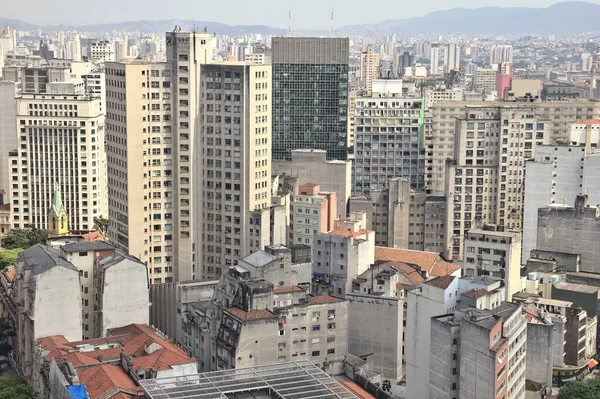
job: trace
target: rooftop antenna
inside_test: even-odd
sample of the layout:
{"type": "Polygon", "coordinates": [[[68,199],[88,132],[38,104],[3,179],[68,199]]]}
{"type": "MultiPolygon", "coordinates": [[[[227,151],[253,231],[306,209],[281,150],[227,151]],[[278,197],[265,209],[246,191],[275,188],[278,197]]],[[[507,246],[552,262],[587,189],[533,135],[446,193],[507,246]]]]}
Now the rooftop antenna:
{"type": "Polygon", "coordinates": [[[291,22],[291,8],[290,6],[288,13],[288,36],[291,36],[292,27],[291,22]]]}
{"type": "Polygon", "coordinates": [[[332,38],[334,35],[334,14],[333,5],[332,7],[331,14],[330,31],[332,38]]]}

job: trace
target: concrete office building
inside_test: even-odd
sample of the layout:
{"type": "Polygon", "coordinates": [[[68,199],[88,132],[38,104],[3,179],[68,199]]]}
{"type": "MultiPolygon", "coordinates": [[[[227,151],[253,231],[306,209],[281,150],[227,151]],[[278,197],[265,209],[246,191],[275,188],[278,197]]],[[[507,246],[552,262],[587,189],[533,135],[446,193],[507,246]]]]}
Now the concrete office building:
{"type": "Polygon", "coordinates": [[[324,233],[333,230],[336,217],[336,197],[335,193],[327,192],[321,192],[320,186],[310,183],[299,185],[298,193],[294,195],[290,209],[290,214],[291,224],[290,229],[289,242],[293,244],[304,244],[312,247],[314,236],[319,233],[324,233]]]}
{"type": "Polygon", "coordinates": [[[279,175],[278,179],[279,183],[294,179],[297,185],[305,182],[309,182],[320,185],[321,190],[335,193],[337,200],[336,208],[337,212],[337,216],[345,217],[347,213],[348,203],[351,193],[351,181],[352,161],[330,160],[329,162],[326,158],[327,153],[323,150],[308,150],[304,149],[291,151],[291,160],[273,160],[272,165],[272,175],[279,175]]]}
{"type": "Polygon", "coordinates": [[[494,226],[485,226],[481,229],[472,229],[468,231],[465,241],[465,258],[462,266],[466,275],[486,275],[496,277],[502,279],[506,290],[505,297],[509,302],[513,295],[521,290],[520,272],[521,266],[521,237],[519,233],[508,231],[497,231],[494,226]]]}
{"type": "Polygon", "coordinates": [[[367,230],[360,224],[353,226],[336,224],[335,229],[328,233],[315,234],[313,250],[313,287],[312,292],[318,295],[333,295],[344,299],[346,293],[352,292],[352,280],[369,268],[374,261],[375,235],[373,231],[367,230]]]}
{"type": "Polygon", "coordinates": [[[425,109],[428,110],[432,108],[435,104],[439,102],[454,101],[462,101],[464,96],[464,89],[462,88],[443,89],[427,88],[424,95],[425,105],[425,109]]]}
{"type": "MultiPolygon", "coordinates": [[[[426,187],[434,193],[443,193],[446,180],[446,160],[454,158],[455,119],[470,113],[478,108],[483,109],[490,107],[490,103],[470,102],[440,102],[435,104],[431,111],[431,129],[427,131],[425,139],[426,157],[426,187]]],[[[587,100],[578,100],[565,102],[547,102],[522,104],[508,103],[497,103],[492,106],[499,109],[504,114],[504,109],[509,117],[504,117],[502,123],[510,119],[510,109],[517,110],[521,107],[532,111],[526,113],[541,121],[547,120],[551,123],[544,124],[544,131],[548,133],[549,143],[555,144],[560,140],[570,140],[571,124],[576,120],[600,119],[600,103],[587,100]]],[[[485,111],[492,113],[492,109],[485,111]]],[[[516,115],[518,119],[521,115],[516,115]]]]}
{"type": "Polygon", "coordinates": [[[16,113],[15,98],[19,96],[20,92],[20,85],[12,81],[0,81],[0,164],[5,166],[0,171],[0,204],[8,204],[10,200],[10,195],[12,192],[12,186],[10,182],[9,155],[9,151],[16,149],[18,146],[18,138],[16,120],[16,113]]]}
{"type": "Polygon", "coordinates": [[[510,88],[511,84],[512,76],[512,65],[508,62],[503,62],[498,65],[498,69],[496,73],[496,90],[497,94],[500,99],[504,99],[506,90],[510,88]]]}
{"type": "Polygon", "coordinates": [[[489,94],[496,89],[496,70],[489,68],[477,68],[473,77],[473,91],[486,95],[489,94]]]}
{"type": "Polygon", "coordinates": [[[444,48],[444,72],[447,73],[454,69],[459,69],[460,65],[461,47],[456,43],[448,43],[444,48]]]}
{"type": "Polygon", "coordinates": [[[327,159],[347,160],[348,94],[349,38],[274,37],[272,41],[273,55],[273,149],[272,153],[273,159],[291,159],[291,151],[298,149],[318,149],[327,151],[327,159]]]}
{"type": "Polygon", "coordinates": [[[513,49],[512,45],[492,45],[490,51],[490,61],[489,65],[492,67],[504,62],[513,63],[513,49]]]}
{"type": "Polygon", "coordinates": [[[89,59],[100,62],[105,62],[116,61],[115,54],[115,47],[113,42],[104,40],[99,40],[101,41],[94,42],[90,44],[89,53],[89,59]]]}
{"type": "Polygon", "coordinates": [[[352,197],[350,201],[350,213],[363,212],[366,216],[366,228],[375,231],[376,246],[398,248],[405,248],[422,251],[440,252],[445,251],[446,241],[445,243],[446,202],[445,198],[427,195],[423,192],[414,191],[410,187],[410,183],[407,179],[399,178],[391,178],[388,187],[382,190],[372,190],[369,196],[362,196],[352,197]]]}
{"type": "Polygon", "coordinates": [[[74,94],[63,94],[59,96],[47,94],[25,94],[17,99],[17,119],[19,146],[10,152],[13,212],[13,227],[34,227],[46,229],[48,216],[53,199],[54,185],[58,183],[63,197],[62,201],[69,219],[68,224],[72,231],[87,232],[93,230],[95,218],[108,215],[106,200],[106,157],[104,139],[104,113],[100,111],[100,99],[74,94]]]}
{"type": "Polygon", "coordinates": [[[439,44],[431,44],[430,51],[429,55],[430,61],[429,75],[438,75],[439,73],[439,44]]]}
{"type": "MultiPolygon", "coordinates": [[[[197,235],[198,247],[201,252],[201,264],[200,275],[204,278],[219,278],[225,268],[236,264],[239,258],[261,249],[270,242],[271,170],[271,65],[222,63],[202,66],[201,75],[205,83],[200,90],[200,95],[205,101],[200,113],[201,119],[199,140],[202,146],[198,174],[197,196],[198,200],[196,217],[201,221],[197,227],[202,226],[197,235]]],[[[182,219],[180,227],[186,229],[186,224],[182,219]]],[[[187,181],[182,175],[179,181],[187,181]]]]}
{"type": "Polygon", "coordinates": [[[373,51],[373,45],[369,44],[366,51],[362,53],[360,57],[361,65],[360,67],[361,71],[361,80],[364,86],[365,91],[370,94],[372,90],[372,81],[380,76],[379,72],[380,68],[380,54],[373,51]]]}
{"type": "Polygon", "coordinates": [[[538,209],[551,204],[560,204],[567,205],[572,204],[578,194],[585,193],[590,203],[595,204],[600,202],[600,183],[596,172],[600,166],[600,154],[592,152],[586,154],[586,147],[560,145],[558,146],[542,146],[537,148],[535,159],[526,163],[526,173],[524,201],[523,238],[523,247],[521,263],[525,264],[529,258],[531,251],[537,248],[538,209]]]}
{"type": "Polygon", "coordinates": [[[375,93],[370,97],[360,97],[356,98],[355,125],[355,153],[353,165],[353,178],[352,195],[369,195],[372,189],[386,189],[389,178],[402,177],[409,179],[412,187],[416,189],[422,189],[424,185],[424,175],[425,155],[422,150],[423,119],[421,116],[423,103],[421,99],[400,98],[401,92],[375,93]]]}
{"type": "Polygon", "coordinates": [[[596,260],[600,249],[597,244],[600,240],[600,223],[598,219],[600,215],[600,208],[588,206],[586,195],[578,195],[573,206],[553,204],[538,209],[538,221],[536,249],[540,250],[581,255],[580,271],[591,273],[600,273],[600,266],[596,260]]]}
{"type": "Polygon", "coordinates": [[[167,64],[139,62],[129,63],[106,63],[107,85],[107,107],[106,130],[107,145],[110,239],[116,246],[137,257],[147,265],[151,283],[172,282],[176,274],[174,257],[175,227],[173,181],[176,175],[173,152],[173,135],[171,102],[169,90],[171,83],[170,71],[167,64]]]}
{"type": "Polygon", "coordinates": [[[437,399],[458,397],[462,398],[503,397],[516,399],[525,397],[525,384],[527,336],[527,324],[520,305],[506,302],[491,310],[471,309],[460,310],[451,314],[431,318],[431,357],[429,397],[437,399]]]}

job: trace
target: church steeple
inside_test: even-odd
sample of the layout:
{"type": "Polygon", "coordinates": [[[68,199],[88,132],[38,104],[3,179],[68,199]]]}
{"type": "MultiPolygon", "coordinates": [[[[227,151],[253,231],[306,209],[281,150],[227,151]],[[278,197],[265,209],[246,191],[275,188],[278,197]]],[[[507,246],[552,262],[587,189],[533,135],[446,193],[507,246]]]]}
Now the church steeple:
{"type": "Polygon", "coordinates": [[[60,187],[58,183],[55,183],[54,188],[52,205],[49,211],[47,223],[48,227],[48,233],[49,237],[56,237],[65,236],[69,234],[68,222],[68,218],[62,201],[60,187]]]}

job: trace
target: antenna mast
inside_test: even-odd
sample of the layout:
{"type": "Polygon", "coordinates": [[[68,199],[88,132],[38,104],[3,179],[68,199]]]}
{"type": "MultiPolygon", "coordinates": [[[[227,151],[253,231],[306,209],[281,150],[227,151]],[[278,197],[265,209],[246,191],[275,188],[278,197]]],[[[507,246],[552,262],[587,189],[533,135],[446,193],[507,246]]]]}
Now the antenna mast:
{"type": "Polygon", "coordinates": [[[290,6],[288,13],[288,36],[291,36],[292,27],[291,12],[291,8],[290,6]]]}
{"type": "Polygon", "coordinates": [[[333,7],[332,5],[331,16],[330,31],[332,38],[334,35],[334,12],[333,7]]]}

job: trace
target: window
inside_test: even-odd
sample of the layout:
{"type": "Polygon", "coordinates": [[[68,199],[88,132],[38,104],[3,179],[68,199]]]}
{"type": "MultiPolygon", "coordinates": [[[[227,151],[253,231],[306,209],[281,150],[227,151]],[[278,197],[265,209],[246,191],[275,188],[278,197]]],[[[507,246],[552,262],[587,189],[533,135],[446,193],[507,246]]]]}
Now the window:
{"type": "Polygon", "coordinates": [[[328,329],[335,329],[335,323],[328,323],[328,329]]]}
{"type": "Polygon", "coordinates": [[[320,351],[312,351],[312,356],[315,357],[320,356],[320,351]]]}
{"type": "Polygon", "coordinates": [[[281,336],[285,335],[285,330],[279,330],[279,335],[281,336]]]}
{"type": "Polygon", "coordinates": [[[320,325],[313,325],[312,327],[312,331],[319,331],[320,329],[320,325]]]}
{"type": "Polygon", "coordinates": [[[331,349],[327,349],[327,354],[333,354],[335,353],[335,349],[333,348],[329,348],[331,349]]]}

